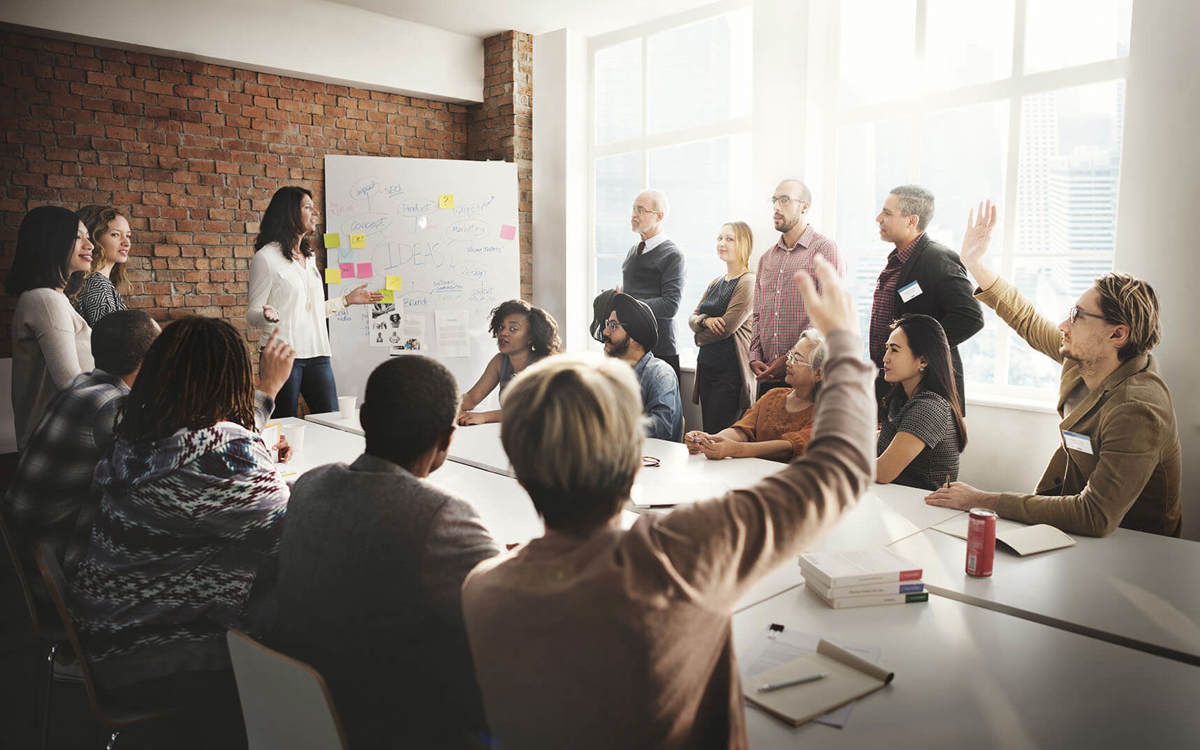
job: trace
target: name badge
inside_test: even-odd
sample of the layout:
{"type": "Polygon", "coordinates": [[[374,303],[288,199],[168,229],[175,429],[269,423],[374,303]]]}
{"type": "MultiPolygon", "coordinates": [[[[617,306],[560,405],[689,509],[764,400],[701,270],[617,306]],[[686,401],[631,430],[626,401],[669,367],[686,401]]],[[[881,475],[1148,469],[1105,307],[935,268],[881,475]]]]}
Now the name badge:
{"type": "Polygon", "coordinates": [[[919,296],[922,294],[922,290],[917,281],[914,281],[909,284],[899,289],[898,288],[898,293],[903,302],[906,303],[919,296]]]}
{"type": "Polygon", "coordinates": [[[1061,430],[1066,447],[1070,450],[1073,450],[1090,455],[1094,455],[1091,443],[1090,437],[1086,435],[1065,430],[1061,430]]]}

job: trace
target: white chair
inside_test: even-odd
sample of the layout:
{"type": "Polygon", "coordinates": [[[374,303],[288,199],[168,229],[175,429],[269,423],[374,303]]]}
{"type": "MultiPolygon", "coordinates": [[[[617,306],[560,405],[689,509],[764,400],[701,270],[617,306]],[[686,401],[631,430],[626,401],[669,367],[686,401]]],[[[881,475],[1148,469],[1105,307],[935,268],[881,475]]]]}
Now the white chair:
{"type": "Polygon", "coordinates": [[[346,750],[345,737],[329,691],[321,675],[308,665],[269,648],[237,630],[228,630],[227,640],[238,689],[250,750],[346,750]]]}

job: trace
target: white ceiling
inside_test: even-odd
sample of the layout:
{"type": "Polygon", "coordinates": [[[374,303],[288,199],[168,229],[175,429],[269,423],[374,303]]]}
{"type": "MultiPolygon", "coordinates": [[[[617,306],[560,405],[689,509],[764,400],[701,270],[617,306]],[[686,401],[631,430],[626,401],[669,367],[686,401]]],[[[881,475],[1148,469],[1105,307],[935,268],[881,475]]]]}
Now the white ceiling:
{"type": "Polygon", "coordinates": [[[509,29],[535,34],[566,28],[591,36],[628,27],[702,6],[712,4],[712,0],[483,0],[335,0],[344,4],[461,34],[484,38],[509,29]]]}

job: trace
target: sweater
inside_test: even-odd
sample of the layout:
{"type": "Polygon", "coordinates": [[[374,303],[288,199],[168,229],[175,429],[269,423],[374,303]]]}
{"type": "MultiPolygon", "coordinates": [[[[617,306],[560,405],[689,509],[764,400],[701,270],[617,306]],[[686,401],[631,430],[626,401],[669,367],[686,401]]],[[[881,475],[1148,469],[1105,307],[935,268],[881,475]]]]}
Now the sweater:
{"type": "Polygon", "coordinates": [[[636,245],[629,251],[622,265],[622,292],[646,303],[654,313],[658,327],[658,341],[652,351],[657,357],[669,357],[677,355],[674,321],[682,296],[686,266],[683,254],[671,239],[667,239],[638,255],[636,245]]]}

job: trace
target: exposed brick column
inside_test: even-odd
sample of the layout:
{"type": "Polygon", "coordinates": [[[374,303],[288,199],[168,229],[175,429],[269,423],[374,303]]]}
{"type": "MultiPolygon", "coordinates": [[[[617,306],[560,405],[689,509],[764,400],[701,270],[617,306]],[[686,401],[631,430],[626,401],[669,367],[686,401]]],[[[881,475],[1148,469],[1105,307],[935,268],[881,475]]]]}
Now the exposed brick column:
{"type": "Polygon", "coordinates": [[[520,281],[522,298],[532,300],[532,100],[533,40],[530,34],[514,31],[506,31],[484,40],[485,74],[483,103],[471,107],[467,133],[467,158],[479,160],[491,159],[515,162],[517,166],[520,246],[520,281]]]}

